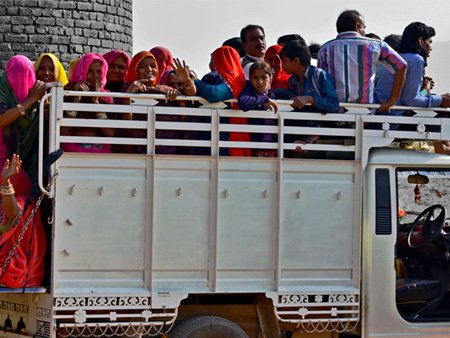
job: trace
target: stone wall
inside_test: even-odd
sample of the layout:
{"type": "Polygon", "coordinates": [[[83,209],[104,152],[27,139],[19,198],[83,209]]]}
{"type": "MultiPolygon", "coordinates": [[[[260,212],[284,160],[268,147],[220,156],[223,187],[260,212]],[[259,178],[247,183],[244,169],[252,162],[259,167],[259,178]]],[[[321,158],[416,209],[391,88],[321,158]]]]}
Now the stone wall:
{"type": "Polygon", "coordinates": [[[87,52],[96,52],[103,53],[113,49],[120,49],[132,53],[132,0],[0,0],[0,70],[3,70],[8,59],[12,56],[18,54],[27,55],[33,62],[43,52],[51,52],[56,54],[67,68],[68,63],[72,60],[87,52]]]}

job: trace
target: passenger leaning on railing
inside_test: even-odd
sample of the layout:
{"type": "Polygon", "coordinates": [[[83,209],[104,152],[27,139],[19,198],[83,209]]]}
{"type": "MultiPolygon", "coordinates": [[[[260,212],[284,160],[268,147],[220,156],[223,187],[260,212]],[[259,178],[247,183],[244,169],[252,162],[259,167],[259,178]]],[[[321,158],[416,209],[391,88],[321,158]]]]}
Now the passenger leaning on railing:
{"type": "MultiPolygon", "coordinates": [[[[206,83],[201,80],[192,80],[189,75],[189,68],[185,63],[175,58],[174,69],[179,77],[183,79],[187,95],[198,95],[210,102],[218,102],[238,97],[244,87],[246,82],[239,55],[237,51],[231,47],[227,46],[223,46],[216,49],[211,55],[211,63],[213,70],[216,70],[220,76],[218,78],[219,83],[212,85],[206,83]]],[[[246,142],[250,141],[250,136],[248,133],[236,132],[230,132],[229,137],[229,141],[246,142]]],[[[251,150],[244,148],[231,148],[228,153],[232,156],[251,156],[251,150]]],[[[230,117],[230,124],[247,124],[247,119],[240,117],[230,117]]]]}
{"type": "MultiPolygon", "coordinates": [[[[421,94],[424,78],[425,68],[427,64],[427,60],[432,50],[432,39],[435,34],[435,29],[419,22],[415,22],[410,24],[404,29],[401,40],[399,49],[400,55],[407,63],[407,71],[403,87],[397,105],[404,106],[427,107],[450,107],[450,94],[436,95],[426,93],[426,95],[421,94]]],[[[377,103],[387,100],[393,87],[394,79],[393,75],[383,68],[377,75],[375,90],[375,98],[377,103]]],[[[405,110],[393,110],[389,114],[402,116],[405,110]]]]}
{"type": "Polygon", "coordinates": [[[166,48],[161,46],[156,46],[158,47],[153,47],[150,51],[154,56],[156,60],[158,68],[158,75],[157,84],[163,85],[167,85],[169,75],[173,68],[172,66],[173,62],[173,57],[170,51],[166,48]]]}
{"type": "MultiPolygon", "coordinates": [[[[246,81],[246,85],[238,98],[239,107],[244,111],[253,110],[273,110],[275,114],[278,112],[278,106],[274,100],[275,96],[270,89],[270,87],[272,76],[272,71],[270,66],[267,62],[257,61],[252,63],[249,69],[249,76],[250,80],[246,81]]],[[[268,133],[251,133],[251,140],[254,142],[277,142],[277,135],[268,133]]],[[[277,157],[277,149],[255,149],[251,152],[253,156],[262,157],[277,157]]],[[[249,123],[257,125],[275,125],[274,120],[272,119],[256,119],[250,118],[249,123]]]]}
{"type": "MultiPolygon", "coordinates": [[[[41,81],[45,83],[59,82],[64,86],[68,83],[68,79],[66,73],[62,64],[54,54],[50,53],[42,53],[35,62],[34,65],[37,80],[41,81]]],[[[44,153],[48,155],[48,144],[49,128],[48,124],[49,104],[49,100],[46,100],[44,107],[44,115],[46,122],[44,125],[44,153]]]]}
{"type": "MultiPolygon", "coordinates": [[[[102,55],[108,64],[107,81],[105,87],[106,90],[113,92],[121,92],[125,82],[125,77],[131,60],[129,56],[124,52],[120,50],[113,50],[109,52],[102,55]]],[[[114,98],[114,102],[117,103],[118,99],[114,98]]]]}
{"type": "MultiPolygon", "coordinates": [[[[180,93],[178,90],[165,85],[161,85],[157,84],[158,74],[158,68],[156,59],[153,54],[147,51],[141,51],[132,58],[125,80],[125,84],[122,90],[131,93],[162,94],[166,95],[167,99],[170,101],[174,100],[180,93]]],[[[180,131],[165,130],[156,130],[156,138],[180,138],[180,131]]],[[[155,146],[156,153],[172,154],[176,153],[176,147],[172,146],[155,146]]],[[[159,114],[155,117],[157,121],[178,121],[181,119],[176,115],[169,115],[159,114]]],[[[147,134],[146,130],[141,129],[130,131],[127,136],[138,138],[145,138],[147,134]]],[[[138,153],[147,153],[146,146],[135,146],[131,150],[124,146],[122,151],[130,151],[138,153]]],[[[146,120],[148,116],[141,114],[136,114],[130,118],[137,120],[146,120]]],[[[124,100],[124,103],[129,103],[129,100],[124,100]]]]}
{"type": "MultiPolygon", "coordinates": [[[[339,102],[336,90],[329,74],[323,70],[310,64],[311,56],[307,45],[301,41],[296,40],[288,43],[283,47],[280,53],[283,68],[286,73],[291,75],[289,79],[289,89],[293,94],[291,98],[293,101],[292,106],[298,111],[314,112],[337,113],[339,109],[339,102]]],[[[302,144],[313,143],[318,141],[320,135],[297,135],[286,135],[285,140],[288,142],[294,142],[302,144]]],[[[328,125],[321,121],[297,121],[286,121],[286,125],[306,127],[324,127],[328,125]]],[[[303,150],[299,146],[296,151],[297,155],[302,154],[303,150]]],[[[314,154],[310,152],[308,156],[320,156],[320,153],[314,154]]]]}
{"type": "MultiPolygon", "coordinates": [[[[69,83],[65,86],[65,90],[105,92],[106,77],[108,66],[106,61],[100,54],[92,53],[87,53],[79,60],[74,69],[69,83]]],[[[113,137],[115,133],[115,129],[109,128],[69,127],[65,127],[61,129],[61,134],[67,136],[94,137],[113,137]]],[[[68,152],[108,153],[111,152],[111,144],[77,143],[62,143],[62,149],[68,152]]],[[[67,118],[102,119],[108,119],[108,114],[105,112],[65,111],[63,115],[67,118]]],[[[75,103],[108,104],[112,103],[111,98],[101,97],[66,96],[67,101],[75,103]]]]}
{"type": "Polygon", "coordinates": [[[41,81],[36,81],[35,71],[32,63],[27,57],[20,55],[12,57],[7,63],[6,70],[0,77],[0,163],[2,163],[14,153],[18,153],[24,161],[24,168],[30,177],[34,177],[37,172],[37,157],[38,115],[38,102],[46,92],[45,84],[41,81]]]}

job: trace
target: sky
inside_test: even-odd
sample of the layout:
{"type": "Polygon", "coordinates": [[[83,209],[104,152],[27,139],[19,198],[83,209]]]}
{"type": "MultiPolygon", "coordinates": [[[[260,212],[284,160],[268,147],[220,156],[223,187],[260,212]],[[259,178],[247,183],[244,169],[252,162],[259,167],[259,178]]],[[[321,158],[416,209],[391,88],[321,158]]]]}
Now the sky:
{"type": "Polygon", "coordinates": [[[372,32],[382,37],[393,33],[400,34],[407,25],[414,21],[420,21],[435,28],[434,47],[427,70],[427,75],[432,76],[436,83],[435,90],[439,92],[450,92],[450,68],[447,64],[450,51],[450,25],[449,20],[450,0],[391,0],[383,2],[372,0],[316,0],[310,1],[294,0],[133,0],[133,45],[134,53],[160,45],[168,48],[174,56],[183,59],[201,76],[208,72],[208,65],[211,52],[222,44],[224,40],[239,35],[241,28],[248,24],[258,24],[265,27],[267,46],[275,44],[278,37],[290,33],[298,33],[309,43],[323,43],[334,38],[336,34],[335,23],[339,14],[345,9],[356,9],[362,13],[365,19],[367,33],[372,32]]]}

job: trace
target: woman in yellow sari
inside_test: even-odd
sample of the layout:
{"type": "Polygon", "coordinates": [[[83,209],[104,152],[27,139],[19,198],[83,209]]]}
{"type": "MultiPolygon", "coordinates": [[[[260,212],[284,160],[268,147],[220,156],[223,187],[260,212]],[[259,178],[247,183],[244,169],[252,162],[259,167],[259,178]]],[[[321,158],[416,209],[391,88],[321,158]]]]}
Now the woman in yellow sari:
{"type": "Polygon", "coordinates": [[[34,64],[36,74],[36,78],[41,81],[46,82],[61,82],[63,86],[67,84],[68,80],[65,70],[61,63],[55,55],[51,53],[42,53],[38,58],[34,64]]]}

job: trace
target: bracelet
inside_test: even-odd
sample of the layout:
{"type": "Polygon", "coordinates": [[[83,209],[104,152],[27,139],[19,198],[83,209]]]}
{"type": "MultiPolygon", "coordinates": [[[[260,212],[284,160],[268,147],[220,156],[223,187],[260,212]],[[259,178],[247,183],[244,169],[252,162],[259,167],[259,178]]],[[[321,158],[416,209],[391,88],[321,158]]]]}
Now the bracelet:
{"type": "Polygon", "coordinates": [[[71,117],[73,118],[77,117],[78,112],[76,111],[66,111],[66,114],[71,117]]]}
{"type": "Polygon", "coordinates": [[[16,105],[16,107],[20,115],[20,116],[24,116],[26,112],[25,111],[24,106],[20,103],[16,105]]]}
{"type": "Polygon", "coordinates": [[[96,112],[96,118],[99,119],[108,119],[108,117],[106,113],[104,112],[96,112]]]}
{"type": "Polygon", "coordinates": [[[11,184],[7,186],[1,185],[0,189],[0,193],[3,195],[14,195],[15,193],[15,192],[14,188],[12,184],[11,184]]]}

